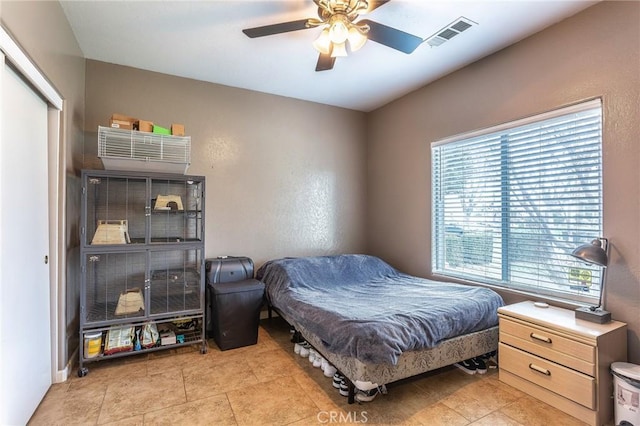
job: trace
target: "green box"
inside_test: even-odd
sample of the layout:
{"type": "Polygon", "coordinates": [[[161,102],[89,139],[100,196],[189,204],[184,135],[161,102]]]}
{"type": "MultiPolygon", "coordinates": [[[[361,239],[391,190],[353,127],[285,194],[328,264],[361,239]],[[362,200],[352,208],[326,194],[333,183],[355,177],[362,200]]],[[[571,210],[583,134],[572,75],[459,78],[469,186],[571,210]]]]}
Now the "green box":
{"type": "Polygon", "coordinates": [[[153,125],[153,133],[161,134],[166,135],[171,135],[171,131],[170,129],[155,125],[153,125]]]}

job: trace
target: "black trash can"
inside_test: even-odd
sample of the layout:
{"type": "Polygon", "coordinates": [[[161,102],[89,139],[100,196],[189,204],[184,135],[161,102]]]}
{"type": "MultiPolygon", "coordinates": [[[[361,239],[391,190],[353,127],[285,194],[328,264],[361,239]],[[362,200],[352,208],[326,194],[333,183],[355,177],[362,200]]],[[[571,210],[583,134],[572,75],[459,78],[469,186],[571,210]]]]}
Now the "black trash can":
{"type": "Polygon", "coordinates": [[[254,278],[242,281],[210,284],[211,299],[211,309],[212,337],[221,350],[225,350],[252,345],[257,343],[260,314],[264,300],[264,284],[254,278]]]}
{"type": "Polygon", "coordinates": [[[254,270],[254,265],[251,258],[244,256],[221,256],[219,257],[206,259],[205,263],[206,277],[206,310],[205,317],[207,337],[213,337],[212,305],[213,301],[212,286],[221,283],[234,282],[241,281],[253,278],[254,270]]]}

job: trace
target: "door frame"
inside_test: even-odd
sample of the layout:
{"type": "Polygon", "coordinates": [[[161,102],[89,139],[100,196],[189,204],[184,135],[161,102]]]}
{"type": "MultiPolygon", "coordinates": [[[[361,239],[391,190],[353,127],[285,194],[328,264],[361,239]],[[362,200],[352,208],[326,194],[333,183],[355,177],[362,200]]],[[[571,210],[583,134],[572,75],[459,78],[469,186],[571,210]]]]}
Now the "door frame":
{"type": "Polygon", "coordinates": [[[64,308],[66,275],[64,266],[66,262],[64,244],[65,227],[64,216],[64,207],[66,203],[64,187],[66,181],[63,167],[64,157],[63,134],[64,126],[62,120],[64,103],[63,98],[9,33],[4,26],[0,24],[0,51],[4,56],[4,61],[10,62],[15,68],[47,102],[48,108],[48,198],[49,232],[49,260],[50,264],[49,279],[50,294],[51,354],[51,383],[58,383],[66,380],[70,371],[70,367],[61,355],[67,352],[63,346],[65,341],[64,308]]]}

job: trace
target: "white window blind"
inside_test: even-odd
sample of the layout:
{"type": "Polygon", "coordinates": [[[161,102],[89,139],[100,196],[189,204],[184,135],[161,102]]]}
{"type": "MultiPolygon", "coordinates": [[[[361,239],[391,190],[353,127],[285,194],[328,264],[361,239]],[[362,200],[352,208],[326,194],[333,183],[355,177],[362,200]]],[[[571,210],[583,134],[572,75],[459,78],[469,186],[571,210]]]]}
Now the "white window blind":
{"type": "Polygon", "coordinates": [[[570,254],[573,249],[602,235],[602,102],[598,99],[481,131],[432,143],[432,205],[433,209],[432,236],[432,270],[436,274],[579,301],[590,301],[599,298],[601,269],[578,262],[570,254]]]}

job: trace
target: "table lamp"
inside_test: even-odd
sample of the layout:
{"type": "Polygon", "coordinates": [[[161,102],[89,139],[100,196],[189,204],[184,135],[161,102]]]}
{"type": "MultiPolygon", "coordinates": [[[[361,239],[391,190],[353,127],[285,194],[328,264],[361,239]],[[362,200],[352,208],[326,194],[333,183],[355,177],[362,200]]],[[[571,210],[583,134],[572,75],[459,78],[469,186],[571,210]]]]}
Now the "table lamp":
{"type": "Polygon", "coordinates": [[[575,318],[602,324],[611,321],[611,313],[602,308],[602,302],[605,289],[606,278],[606,274],[608,263],[609,244],[607,238],[596,238],[589,244],[584,244],[576,248],[570,255],[588,264],[596,265],[603,268],[601,276],[601,280],[598,306],[584,307],[577,308],[575,311],[575,318]]]}

